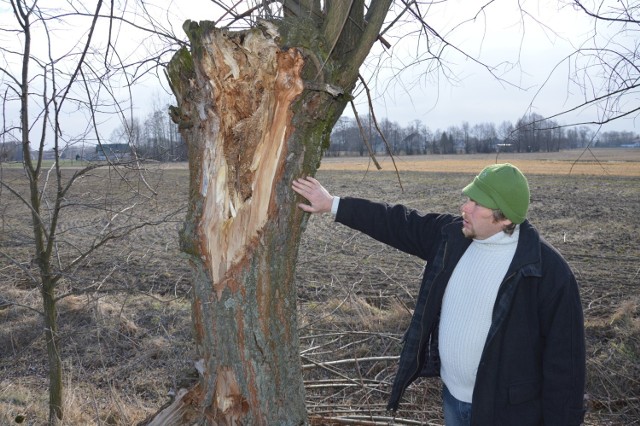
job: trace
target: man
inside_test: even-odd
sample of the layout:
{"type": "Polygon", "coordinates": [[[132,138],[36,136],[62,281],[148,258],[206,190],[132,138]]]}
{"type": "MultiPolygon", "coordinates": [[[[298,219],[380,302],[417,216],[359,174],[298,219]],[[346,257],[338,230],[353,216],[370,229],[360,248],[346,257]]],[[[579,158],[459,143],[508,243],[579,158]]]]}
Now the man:
{"type": "Polygon", "coordinates": [[[469,425],[580,425],[584,418],[583,399],[585,380],[585,350],[583,316],[577,283],[573,274],[561,255],[542,238],[526,218],[529,205],[529,187],[525,176],[512,164],[497,164],[486,167],[462,192],[469,198],[461,207],[461,215],[423,214],[400,205],[392,206],[361,199],[333,197],[315,178],[296,179],[293,190],[308,200],[309,204],[300,203],[298,208],[311,213],[333,212],[337,221],[407,253],[418,256],[427,262],[411,323],[407,332],[388,406],[394,412],[406,387],[419,376],[440,376],[443,383],[443,408],[446,426],[469,425]]]}

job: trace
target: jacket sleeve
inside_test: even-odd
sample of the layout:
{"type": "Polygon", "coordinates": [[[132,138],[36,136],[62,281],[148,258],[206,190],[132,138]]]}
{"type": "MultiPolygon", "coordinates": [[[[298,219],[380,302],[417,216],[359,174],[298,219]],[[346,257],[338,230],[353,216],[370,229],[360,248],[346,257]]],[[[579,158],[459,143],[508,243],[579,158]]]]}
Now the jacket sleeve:
{"type": "Polygon", "coordinates": [[[392,205],[354,198],[346,197],[341,198],[335,220],[351,228],[362,232],[377,240],[404,252],[417,256],[425,260],[432,259],[436,252],[442,227],[454,221],[456,217],[451,215],[441,214],[423,214],[401,205],[392,205]]]}
{"type": "Polygon", "coordinates": [[[543,366],[543,383],[542,396],[544,425],[580,425],[583,421],[585,411],[584,406],[585,377],[586,371],[584,325],[582,308],[577,283],[573,274],[560,255],[552,249],[547,248],[547,261],[554,265],[547,270],[547,279],[551,281],[549,294],[540,304],[542,322],[541,329],[544,339],[542,366],[543,366]]]}

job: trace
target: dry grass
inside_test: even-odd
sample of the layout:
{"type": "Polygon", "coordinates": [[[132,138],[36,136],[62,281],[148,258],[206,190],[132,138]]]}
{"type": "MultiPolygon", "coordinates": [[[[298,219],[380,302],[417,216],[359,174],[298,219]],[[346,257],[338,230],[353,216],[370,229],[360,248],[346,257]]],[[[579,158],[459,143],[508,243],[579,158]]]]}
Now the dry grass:
{"type": "MultiPolygon", "coordinates": [[[[65,368],[66,425],[134,425],[169,400],[169,394],[193,380],[193,349],[190,324],[189,267],[178,251],[178,221],[140,230],[94,258],[62,283],[61,290],[84,289],[91,290],[60,300],[60,318],[65,368]]],[[[570,262],[581,284],[588,340],[588,391],[592,400],[587,425],[640,425],[640,300],[639,283],[640,245],[637,232],[640,228],[638,167],[640,150],[593,150],[605,169],[594,169],[593,174],[567,173],[580,151],[557,153],[546,159],[530,154],[498,160],[514,162],[530,175],[533,198],[531,219],[570,262]]],[[[422,262],[333,223],[327,215],[311,217],[301,244],[296,275],[299,292],[300,343],[309,412],[314,424],[346,423],[328,418],[349,418],[360,424],[390,423],[384,408],[422,271],[422,262]]],[[[42,323],[30,308],[39,308],[38,288],[29,283],[24,272],[0,255],[0,426],[15,424],[17,416],[24,416],[24,424],[46,424],[47,406],[46,350],[41,337],[42,323]],[[5,305],[5,298],[18,304],[5,305]]],[[[495,161],[495,157],[458,156],[398,159],[404,190],[400,191],[393,168],[384,164],[386,172],[364,173],[366,159],[325,159],[317,177],[335,193],[403,203],[427,211],[457,211],[459,189],[485,165],[495,161]],[[413,172],[413,168],[438,172],[413,172]]],[[[442,424],[439,382],[427,379],[409,387],[395,424],[442,424]]],[[[8,207],[4,195],[0,207],[0,249],[29,264],[30,246],[25,212],[8,207]]],[[[158,208],[170,209],[186,202],[188,173],[184,164],[172,165],[159,184],[158,208]]],[[[92,219],[84,217],[65,225],[65,238],[87,232],[92,219]]],[[[103,190],[100,181],[80,190],[80,194],[103,190]]]]}
{"type": "Polygon", "coordinates": [[[587,335],[591,340],[592,351],[588,360],[590,369],[588,379],[590,388],[599,390],[591,393],[589,401],[592,409],[614,412],[621,414],[627,412],[632,416],[637,416],[640,410],[640,299],[637,295],[628,300],[621,302],[609,317],[597,318],[587,318],[585,324],[587,335]]]}
{"type": "MultiPolygon", "coordinates": [[[[454,155],[407,156],[394,157],[395,165],[401,171],[468,173],[478,171],[488,164],[509,162],[515,165],[528,175],[532,174],[589,175],[640,176],[640,149],[592,149],[587,151],[575,150],[547,153],[503,153],[499,155],[492,154],[454,155]]],[[[374,166],[367,157],[329,157],[322,161],[321,170],[325,171],[334,170],[354,170],[358,171],[375,170],[374,166]]],[[[389,157],[385,156],[377,159],[384,170],[390,171],[394,170],[394,163],[389,157]]]]}
{"type": "MultiPolygon", "coordinates": [[[[142,420],[168,399],[168,392],[192,369],[189,314],[190,306],[189,301],[164,299],[161,303],[144,295],[131,296],[126,300],[119,296],[104,296],[98,299],[69,297],[60,302],[60,319],[65,380],[64,387],[65,425],[133,425],[142,420]]],[[[12,341],[11,347],[5,346],[1,353],[3,373],[0,383],[0,425],[11,425],[17,416],[24,416],[31,425],[46,424],[47,402],[46,353],[40,333],[42,325],[26,312],[16,312],[17,317],[0,316],[3,324],[24,324],[24,327],[3,329],[1,338],[12,341]]],[[[1,314],[15,309],[10,307],[1,314]]]]}

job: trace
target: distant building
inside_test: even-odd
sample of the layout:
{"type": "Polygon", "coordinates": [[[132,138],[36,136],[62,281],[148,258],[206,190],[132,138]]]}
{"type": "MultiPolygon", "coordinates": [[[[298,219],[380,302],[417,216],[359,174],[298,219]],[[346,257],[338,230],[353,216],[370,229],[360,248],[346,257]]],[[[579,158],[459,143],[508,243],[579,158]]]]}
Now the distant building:
{"type": "Polygon", "coordinates": [[[108,159],[112,161],[119,161],[128,160],[132,157],[131,153],[131,149],[128,143],[115,143],[113,144],[101,144],[96,146],[95,156],[95,160],[100,161],[105,161],[108,159]]]}
{"type": "Polygon", "coordinates": [[[87,159],[91,157],[95,156],[95,150],[93,145],[85,147],[86,146],[79,146],[70,146],[66,147],[61,153],[60,157],[61,159],[78,161],[87,159]]]}
{"type": "Polygon", "coordinates": [[[45,160],[55,160],[56,156],[55,155],[55,151],[51,150],[44,150],[42,153],[42,159],[45,160]]]}
{"type": "Polygon", "coordinates": [[[496,147],[496,152],[514,152],[515,148],[513,144],[511,143],[498,143],[494,146],[496,147]]]}

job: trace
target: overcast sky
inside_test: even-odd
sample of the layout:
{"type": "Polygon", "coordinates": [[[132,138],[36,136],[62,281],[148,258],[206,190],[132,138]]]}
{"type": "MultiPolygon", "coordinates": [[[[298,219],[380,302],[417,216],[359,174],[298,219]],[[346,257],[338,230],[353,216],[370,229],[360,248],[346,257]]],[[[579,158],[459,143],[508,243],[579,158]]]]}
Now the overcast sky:
{"type": "MultiPolygon", "coordinates": [[[[427,12],[427,22],[449,41],[473,58],[478,58],[482,65],[450,48],[445,50],[443,68],[437,72],[425,65],[410,65],[413,59],[424,50],[424,39],[404,35],[411,28],[404,24],[384,37],[393,45],[388,51],[378,42],[367,62],[360,71],[368,80],[375,97],[376,116],[406,125],[415,120],[420,120],[433,131],[466,122],[471,125],[489,122],[499,125],[503,121],[515,122],[526,113],[533,112],[545,116],[556,114],[582,103],[584,95],[578,86],[568,83],[574,69],[572,60],[567,57],[593,35],[594,23],[586,15],[560,0],[496,0],[487,5],[484,13],[478,14],[479,6],[488,2],[473,0],[449,0],[433,3],[427,12]],[[492,75],[484,65],[492,67],[492,75]]],[[[555,118],[558,123],[565,124],[594,121],[598,119],[598,112],[594,108],[555,118]]],[[[623,130],[636,131],[635,115],[606,125],[600,131],[623,130]]],[[[207,18],[200,7],[195,11],[181,2],[182,17],[197,20],[207,18]]],[[[356,100],[359,114],[367,114],[366,98],[361,92],[356,100]]],[[[346,107],[345,115],[352,116],[351,107],[346,107]]],[[[599,26],[600,33],[608,30],[605,26],[599,26]]],[[[633,39],[625,42],[635,43],[633,39]]]]}
{"type": "MultiPolygon", "coordinates": [[[[394,61],[394,70],[385,71],[375,88],[383,89],[376,104],[377,114],[403,124],[419,119],[433,130],[467,122],[471,125],[490,121],[498,125],[505,119],[514,123],[527,112],[534,112],[543,116],[554,115],[584,102],[584,95],[578,86],[569,82],[574,70],[574,59],[568,56],[593,36],[594,23],[584,14],[570,7],[561,7],[560,1],[497,1],[486,8],[486,13],[450,32],[451,27],[476,15],[478,2],[459,0],[437,3],[428,15],[429,23],[458,47],[487,65],[494,67],[494,76],[483,66],[450,49],[445,51],[445,61],[448,67],[449,79],[442,72],[429,75],[419,66],[396,77],[399,61],[394,61]],[[525,14],[517,5],[522,4],[525,14]]],[[[565,124],[598,120],[598,110],[592,108],[556,118],[557,123],[565,124]]],[[[414,39],[409,38],[395,41],[393,52],[399,57],[409,57],[419,43],[414,39]]],[[[632,117],[606,125],[602,130],[636,130],[637,124],[632,117]]],[[[603,24],[598,30],[602,33],[608,30],[603,24]]],[[[638,40],[629,39],[622,42],[633,44],[638,40]]],[[[365,107],[361,98],[359,104],[365,107]]]]}
{"type": "MultiPolygon", "coordinates": [[[[483,2],[476,0],[449,0],[433,3],[427,14],[427,22],[451,43],[470,56],[465,56],[452,48],[445,49],[441,68],[435,69],[433,60],[411,66],[414,58],[424,58],[425,40],[406,34],[416,27],[405,24],[383,35],[392,47],[386,51],[378,42],[360,72],[367,79],[375,97],[376,116],[406,125],[418,119],[433,131],[442,130],[467,122],[471,125],[490,122],[499,126],[504,120],[513,123],[529,111],[545,116],[558,113],[582,102],[579,87],[567,84],[574,64],[564,59],[593,34],[593,24],[584,14],[562,4],[564,0],[500,0],[490,1],[483,14],[476,13],[483,2]],[[484,65],[491,67],[491,73],[484,65]]],[[[147,11],[155,11],[157,20],[164,24],[170,22],[177,34],[182,34],[181,26],[185,19],[200,20],[216,20],[219,14],[210,0],[177,1],[173,0],[146,0],[147,11]]],[[[132,88],[134,116],[143,121],[151,111],[173,102],[161,71],[159,77],[163,84],[150,76],[132,88]]],[[[54,33],[61,40],[53,45],[59,50],[64,43],[77,42],[76,28],[71,21],[66,27],[54,33]]],[[[592,110],[556,118],[559,123],[566,124],[596,120],[598,115],[592,110]]],[[[601,131],[614,130],[637,131],[634,116],[607,124],[601,131]]],[[[7,0],[0,1],[0,27],[15,26],[7,0]]],[[[133,32],[121,33],[120,38],[130,38],[131,54],[145,54],[146,50],[133,32]]],[[[15,43],[15,34],[0,31],[0,43],[6,46],[15,43]]],[[[360,114],[367,114],[366,98],[361,92],[355,100],[360,114]]],[[[111,117],[106,117],[104,126],[115,128],[121,125],[111,117]]],[[[39,4],[56,4],[56,0],[41,0],[39,4]]],[[[637,96],[630,102],[636,109],[639,101],[637,96]]],[[[153,38],[146,34],[146,44],[153,44],[153,38]]],[[[7,115],[18,115],[17,111],[6,110],[7,115]]],[[[344,114],[351,116],[351,110],[348,106],[344,114]]],[[[622,43],[638,43],[634,38],[622,43]]],[[[603,25],[598,31],[608,31],[603,25]]]]}

